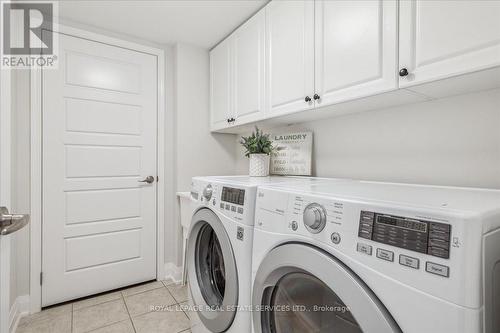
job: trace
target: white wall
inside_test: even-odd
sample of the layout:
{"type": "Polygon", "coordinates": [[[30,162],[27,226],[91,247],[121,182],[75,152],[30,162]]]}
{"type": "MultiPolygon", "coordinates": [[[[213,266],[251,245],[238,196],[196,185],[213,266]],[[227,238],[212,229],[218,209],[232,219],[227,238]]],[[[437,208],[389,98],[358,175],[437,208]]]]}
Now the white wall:
{"type": "MultiPolygon", "coordinates": [[[[209,126],[209,50],[184,44],[177,44],[174,49],[174,56],[175,68],[173,89],[174,93],[175,124],[174,130],[175,168],[175,185],[176,191],[190,191],[191,178],[195,176],[212,175],[231,175],[235,173],[236,159],[237,155],[234,141],[236,136],[210,133],[209,126]]],[[[172,242],[166,242],[174,247],[169,251],[174,256],[169,259],[178,265],[180,261],[180,231],[175,218],[173,224],[169,227],[172,231],[172,242]]]]}
{"type": "Polygon", "coordinates": [[[176,143],[177,187],[179,191],[189,191],[192,176],[203,175],[221,175],[234,173],[236,150],[234,146],[234,135],[229,135],[210,133],[209,124],[209,55],[208,50],[183,44],[176,44],[176,69],[175,81],[176,97],[176,143]]]}
{"type": "MultiPolygon", "coordinates": [[[[344,177],[385,181],[496,188],[500,188],[500,90],[493,90],[484,92],[464,95],[399,107],[342,116],[325,120],[304,123],[277,130],[300,129],[312,130],[314,134],[313,165],[314,175],[325,177],[344,177]]],[[[239,157],[237,170],[242,173],[247,171],[247,158],[239,157]]]]}

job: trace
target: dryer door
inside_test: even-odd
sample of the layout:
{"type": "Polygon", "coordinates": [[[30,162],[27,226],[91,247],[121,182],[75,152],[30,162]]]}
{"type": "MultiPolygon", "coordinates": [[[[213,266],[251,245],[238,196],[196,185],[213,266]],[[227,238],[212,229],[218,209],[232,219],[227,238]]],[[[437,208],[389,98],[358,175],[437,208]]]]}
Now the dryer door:
{"type": "Polygon", "coordinates": [[[193,215],[188,244],[187,260],[189,281],[189,285],[193,303],[204,326],[212,332],[223,332],[232,324],[235,314],[238,298],[238,280],[235,260],[230,240],[221,221],[215,213],[205,208],[198,211],[193,215]]]}
{"type": "Polygon", "coordinates": [[[254,283],[253,298],[253,305],[262,307],[253,313],[255,333],[285,332],[289,333],[298,332],[338,332],[342,333],[373,332],[402,332],[383,305],[368,287],[351,271],[346,266],[329,254],[317,248],[305,244],[289,243],[273,249],[265,258],[259,267],[254,283]]]}

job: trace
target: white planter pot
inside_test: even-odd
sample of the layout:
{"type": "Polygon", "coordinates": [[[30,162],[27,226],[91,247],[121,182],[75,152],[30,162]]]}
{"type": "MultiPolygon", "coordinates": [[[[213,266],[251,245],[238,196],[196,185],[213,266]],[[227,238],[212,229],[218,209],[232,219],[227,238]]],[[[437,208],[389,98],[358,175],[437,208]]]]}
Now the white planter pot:
{"type": "Polygon", "coordinates": [[[264,177],[269,175],[270,156],[266,154],[250,154],[249,175],[252,177],[264,177]]]}

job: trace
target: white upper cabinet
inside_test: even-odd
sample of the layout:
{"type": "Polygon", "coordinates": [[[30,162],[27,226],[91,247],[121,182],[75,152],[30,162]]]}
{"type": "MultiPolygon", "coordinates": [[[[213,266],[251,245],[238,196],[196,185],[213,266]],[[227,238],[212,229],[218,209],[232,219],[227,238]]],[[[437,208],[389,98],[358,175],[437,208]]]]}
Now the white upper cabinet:
{"type": "Polygon", "coordinates": [[[313,97],[314,93],[314,2],[309,0],[302,1],[294,0],[290,1],[273,1],[266,6],[266,42],[267,78],[266,85],[268,113],[273,116],[277,114],[285,114],[314,107],[313,97]],[[305,102],[306,96],[309,102],[305,102]]]}
{"type": "Polygon", "coordinates": [[[225,40],[210,52],[210,100],[211,126],[212,130],[223,128],[228,126],[229,124],[228,120],[232,117],[230,108],[231,102],[231,66],[230,62],[231,52],[229,40],[225,40]]]}
{"type": "Polygon", "coordinates": [[[400,1],[400,49],[400,70],[403,70],[399,86],[404,87],[475,71],[500,65],[500,1],[453,1],[449,0],[441,1],[411,1],[400,1]],[[407,69],[408,75],[404,76],[405,73],[403,69],[407,69]]]}
{"type": "Polygon", "coordinates": [[[397,88],[397,2],[393,0],[370,0],[366,1],[315,1],[315,97],[317,106],[333,104],[356,98],[372,95],[397,88]]]}
{"type": "Polygon", "coordinates": [[[471,87],[489,89],[498,87],[497,73],[500,69],[500,1],[481,0],[274,0],[211,51],[211,124],[214,131],[234,132],[249,126],[237,126],[273,118],[273,124],[311,120],[324,114],[338,115],[347,110],[358,111],[375,102],[381,105],[397,105],[471,91],[471,87]],[[320,108],[317,112],[299,112],[320,108]]]}
{"type": "Polygon", "coordinates": [[[230,38],[233,48],[232,56],[234,85],[232,95],[234,99],[232,105],[234,109],[235,119],[234,124],[251,121],[261,117],[265,109],[265,11],[261,10],[234,33],[230,38]]]}

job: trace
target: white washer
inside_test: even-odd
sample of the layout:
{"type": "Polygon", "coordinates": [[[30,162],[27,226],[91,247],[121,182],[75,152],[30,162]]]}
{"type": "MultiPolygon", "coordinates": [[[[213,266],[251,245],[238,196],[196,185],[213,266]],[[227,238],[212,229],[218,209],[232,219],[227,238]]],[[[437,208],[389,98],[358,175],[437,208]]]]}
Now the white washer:
{"type": "Polygon", "coordinates": [[[231,176],[227,177],[193,177],[191,195],[194,207],[187,247],[187,264],[191,304],[198,311],[192,311],[191,321],[192,331],[211,332],[251,332],[251,267],[256,190],[258,185],[295,182],[304,184],[322,181],[318,178],[296,177],[264,177],[231,176]]]}
{"type": "Polygon", "coordinates": [[[459,333],[500,332],[500,190],[487,190],[353,181],[333,184],[315,184],[308,186],[263,186],[258,189],[255,218],[253,268],[253,304],[262,310],[253,313],[254,332],[352,332],[459,333]]]}

